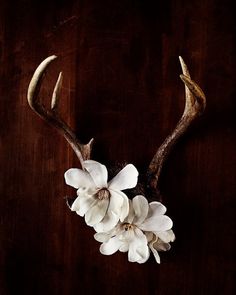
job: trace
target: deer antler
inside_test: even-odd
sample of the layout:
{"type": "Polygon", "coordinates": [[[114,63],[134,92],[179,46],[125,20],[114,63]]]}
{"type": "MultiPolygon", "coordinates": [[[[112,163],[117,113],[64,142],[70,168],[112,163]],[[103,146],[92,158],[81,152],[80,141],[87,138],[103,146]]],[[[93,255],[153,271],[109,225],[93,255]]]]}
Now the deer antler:
{"type": "Polygon", "coordinates": [[[187,129],[196,118],[202,114],[205,108],[206,104],[206,99],[204,94],[200,87],[191,79],[188,69],[182,58],[183,57],[179,57],[182,70],[183,74],[180,75],[181,80],[185,83],[185,108],[182,116],[173,132],[169,135],[158,149],[151,162],[149,166],[147,174],[148,178],[148,182],[151,189],[154,190],[158,189],[160,173],[164,163],[172,148],[181,135],[183,135],[187,129]]]}
{"type": "Polygon", "coordinates": [[[60,117],[58,113],[58,109],[59,97],[60,92],[62,83],[62,75],[61,71],[56,82],[52,96],[51,105],[51,109],[47,110],[44,105],[40,103],[39,98],[39,93],[40,89],[44,76],[46,70],[51,62],[57,58],[54,54],[43,61],[41,63],[35,71],[29,85],[27,94],[28,102],[32,110],[38,114],[38,115],[52,126],[56,128],[60,134],[62,134],[68,142],[76,154],[83,169],[83,161],[90,158],[93,140],[92,138],[89,143],[84,145],[80,143],[75,134],[71,129],[60,117]]]}
{"type": "MultiPolygon", "coordinates": [[[[191,79],[188,69],[182,58],[179,56],[183,74],[179,75],[185,85],[185,108],[182,116],[173,132],[167,137],[154,156],[150,164],[147,172],[148,180],[148,184],[151,189],[154,190],[158,189],[160,174],[164,163],[172,148],[181,135],[183,135],[187,129],[195,119],[203,113],[206,105],[206,99],[204,94],[200,87],[191,79]]],[[[92,138],[89,143],[84,145],[80,143],[75,134],[71,129],[61,118],[58,113],[59,96],[62,83],[62,73],[59,74],[57,82],[56,82],[52,96],[51,105],[51,109],[47,110],[39,101],[39,92],[46,70],[51,62],[57,58],[54,54],[42,61],[35,71],[28,88],[28,102],[33,111],[37,113],[40,117],[53,126],[64,136],[76,154],[83,169],[83,161],[84,161],[90,158],[93,140],[92,138]]]]}

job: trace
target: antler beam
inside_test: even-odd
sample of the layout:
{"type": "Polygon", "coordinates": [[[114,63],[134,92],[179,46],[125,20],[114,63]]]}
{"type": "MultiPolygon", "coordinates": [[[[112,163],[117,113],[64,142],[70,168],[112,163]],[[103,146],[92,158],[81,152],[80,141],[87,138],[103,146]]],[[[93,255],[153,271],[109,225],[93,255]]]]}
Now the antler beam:
{"type": "Polygon", "coordinates": [[[57,58],[55,55],[51,55],[43,61],[41,63],[35,71],[29,85],[28,90],[27,96],[28,102],[32,110],[40,116],[44,120],[52,126],[56,128],[60,134],[62,134],[70,145],[76,154],[83,169],[83,161],[89,159],[91,154],[93,139],[91,139],[89,143],[84,145],[80,143],[75,134],[59,115],[58,112],[59,96],[61,88],[62,82],[62,73],[59,74],[58,79],[55,85],[52,96],[51,105],[51,109],[47,110],[39,100],[39,94],[41,85],[47,69],[50,63],[57,58]]]}
{"type": "Polygon", "coordinates": [[[188,69],[185,63],[181,57],[179,57],[182,70],[183,74],[180,75],[181,80],[185,83],[185,108],[182,116],[173,132],[167,137],[163,143],[158,149],[151,162],[148,169],[147,175],[150,188],[154,190],[158,189],[160,175],[164,163],[172,148],[175,144],[177,140],[181,137],[196,118],[200,116],[203,112],[205,108],[206,104],[206,99],[204,94],[200,87],[191,79],[188,69]]]}

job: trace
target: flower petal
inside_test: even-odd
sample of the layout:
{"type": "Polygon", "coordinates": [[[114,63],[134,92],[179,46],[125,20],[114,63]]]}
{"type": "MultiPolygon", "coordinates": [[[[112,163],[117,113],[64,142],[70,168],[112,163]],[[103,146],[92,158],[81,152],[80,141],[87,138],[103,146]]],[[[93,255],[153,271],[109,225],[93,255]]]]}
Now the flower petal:
{"type": "Polygon", "coordinates": [[[98,188],[102,188],[107,187],[107,182],[108,174],[107,169],[105,166],[98,162],[91,160],[87,160],[85,161],[84,162],[84,166],[87,171],[88,171],[94,182],[98,188]]]}
{"type": "Polygon", "coordinates": [[[127,241],[123,241],[123,242],[119,249],[120,252],[127,252],[129,249],[129,245],[127,241]]]}
{"type": "Polygon", "coordinates": [[[164,215],[161,215],[157,216],[153,216],[147,219],[140,225],[139,224],[139,228],[145,231],[161,232],[164,231],[171,229],[172,225],[173,227],[173,223],[172,221],[168,216],[164,215]]]}
{"type": "Polygon", "coordinates": [[[123,207],[124,199],[124,194],[121,192],[110,191],[110,201],[108,211],[111,211],[120,216],[122,205],[123,207]]]}
{"type": "Polygon", "coordinates": [[[97,202],[86,212],[85,217],[85,221],[87,225],[92,226],[93,226],[101,221],[104,217],[106,213],[108,207],[109,201],[108,199],[104,199],[102,200],[97,200],[97,202]]]}
{"type": "Polygon", "coordinates": [[[113,190],[123,190],[135,187],[137,184],[138,172],[134,165],[130,164],[128,164],[108,183],[108,187],[112,189],[113,190]]]}
{"type": "Polygon", "coordinates": [[[173,242],[175,239],[175,235],[173,231],[172,230],[168,230],[168,231],[159,232],[158,234],[158,232],[154,232],[162,241],[166,243],[173,242]]]}
{"type": "Polygon", "coordinates": [[[113,191],[110,191],[111,195],[110,197],[110,201],[107,212],[103,220],[99,223],[94,226],[95,231],[100,232],[105,232],[110,230],[117,225],[118,222],[120,218],[123,202],[124,202],[123,197],[121,194],[113,191]]]}
{"type": "Polygon", "coordinates": [[[67,184],[77,189],[80,187],[86,188],[85,187],[93,186],[94,184],[89,174],[86,172],[80,169],[75,168],[71,168],[65,172],[64,176],[66,184],[67,184]]]}
{"type": "Polygon", "coordinates": [[[149,243],[149,247],[151,250],[154,256],[157,263],[160,264],[160,257],[156,249],[155,249],[153,244],[157,241],[157,238],[154,239],[154,240],[149,243]]]}
{"type": "Polygon", "coordinates": [[[134,224],[138,225],[142,223],[146,218],[148,214],[149,208],[148,202],[146,198],[145,197],[141,195],[138,195],[133,198],[132,203],[135,215],[133,221],[134,224]]]}
{"type": "Polygon", "coordinates": [[[166,251],[170,250],[171,246],[169,243],[166,243],[159,239],[158,239],[156,243],[153,244],[153,247],[158,251],[166,251]]]}
{"type": "Polygon", "coordinates": [[[149,208],[148,217],[150,217],[154,215],[164,215],[166,211],[166,208],[162,203],[154,201],[154,202],[149,203],[149,208]]]}
{"type": "Polygon", "coordinates": [[[79,197],[78,196],[72,205],[71,208],[72,211],[76,211],[77,214],[81,216],[85,216],[83,215],[93,206],[94,206],[97,201],[93,196],[85,194],[81,194],[79,197]]]}
{"type": "Polygon", "coordinates": [[[80,198],[81,197],[77,197],[74,201],[70,207],[71,211],[75,211],[79,210],[80,204],[79,206],[80,198]]]}
{"type": "Polygon", "coordinates": [[[96,241],[103,243],[103,242],[107,242],[111,237],[110,233],[109,232],[107,233],[98,233],[94,234],[94,237],[96,241]]]}
{"type": "Polygon", "coordinates": [[[121,209],[120,216],[120,220],[122,223],[127,216],[128,216],[129,212],[129,200],[127,196],[122,192],[120,190],[119,194],[118,192],[112,192],[112,194],[118,194],[122,197],[123,201],[123,202],[121,209]]]}
{"type": "Polygon", "coordinates": [[[105,216],[102,221],[95,225],[94,226],[94,230],[99,233],[104,232],[110,231],[112,228],[116,226],[119,221],[119,216],[114,213],[111,211],[109,211],[105,216]]]}
{"type": "Polygon", "coordinates": [[[100,247],[100,252],[105,255],[110,255],[116,252],[117,251],[118,251],[122,244],[122,241],[120,241],[118,236],[117,236],[110,238],[107,242],[103,243],[100,247]]]}
{"type": "Polygon", "coordinates": [[[132,240],[130,241],[128,255],[128,260],[131,262],[135,262],[142,263],[146,262],[149,257],[149,249],[148,249],[146,236],[142,233],[142,231],[137,228],[135,228],[134,232],[134,236],[132,240]]]}
{"type": "Polygon", "coordinates": [[[124,221],[125,223],[129,223],[132,224],[133,222],[133,221],[135,214],[132,203],[132,202],[129,198],[128,203],[129,201],[129,211],[128,215],[125,219],[124,221]]]}
{"type": "Polygon", "coordinates": [[[137,261],[140,264],[144,263],[149,259],[150,255],[149,247],[146,245],[144,246],[137,249],[137,250],[141,258],[137,261]]]}
{"type": "Polygon", "coordinates": [[[157,263],[160,264],[160,257],[156,249],[151,246],[150,247],[150,248],[152,252],[157,263]]]}

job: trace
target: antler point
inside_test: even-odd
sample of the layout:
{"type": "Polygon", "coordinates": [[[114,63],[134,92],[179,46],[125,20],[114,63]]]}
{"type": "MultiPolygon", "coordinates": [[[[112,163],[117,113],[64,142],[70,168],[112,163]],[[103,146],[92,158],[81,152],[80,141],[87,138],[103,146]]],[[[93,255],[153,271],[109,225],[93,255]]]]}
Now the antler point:
{"type": "Polygon", "coordinates": [[[62,80],[63,76],[62,77],[62,72],[60,72],[58,76],[58,78],[54,88],[51,102],[51,108],[52,110],[56,110],[58,106],[59,102],[59,96],[62,84],[62,80]]]}

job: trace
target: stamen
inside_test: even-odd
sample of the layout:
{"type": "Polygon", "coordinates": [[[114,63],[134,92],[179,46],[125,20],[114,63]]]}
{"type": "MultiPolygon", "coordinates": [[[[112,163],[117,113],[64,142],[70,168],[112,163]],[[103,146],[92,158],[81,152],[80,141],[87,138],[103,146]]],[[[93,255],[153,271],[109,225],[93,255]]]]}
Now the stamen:
{"type": "Polygon", "coordinates": [[[133,225],[129,223],[125,223],[122,225],[125,230],[125,231],[129,231],[129,230],[133,229],[133,225]]]}
{"type": "Polygon", "coordinates": [[[107,188],[103,188],[101,189],[96,193],[96,197],[100,200],[109,199],[110,197],[110,193],[108,189],[107,188]]]}

